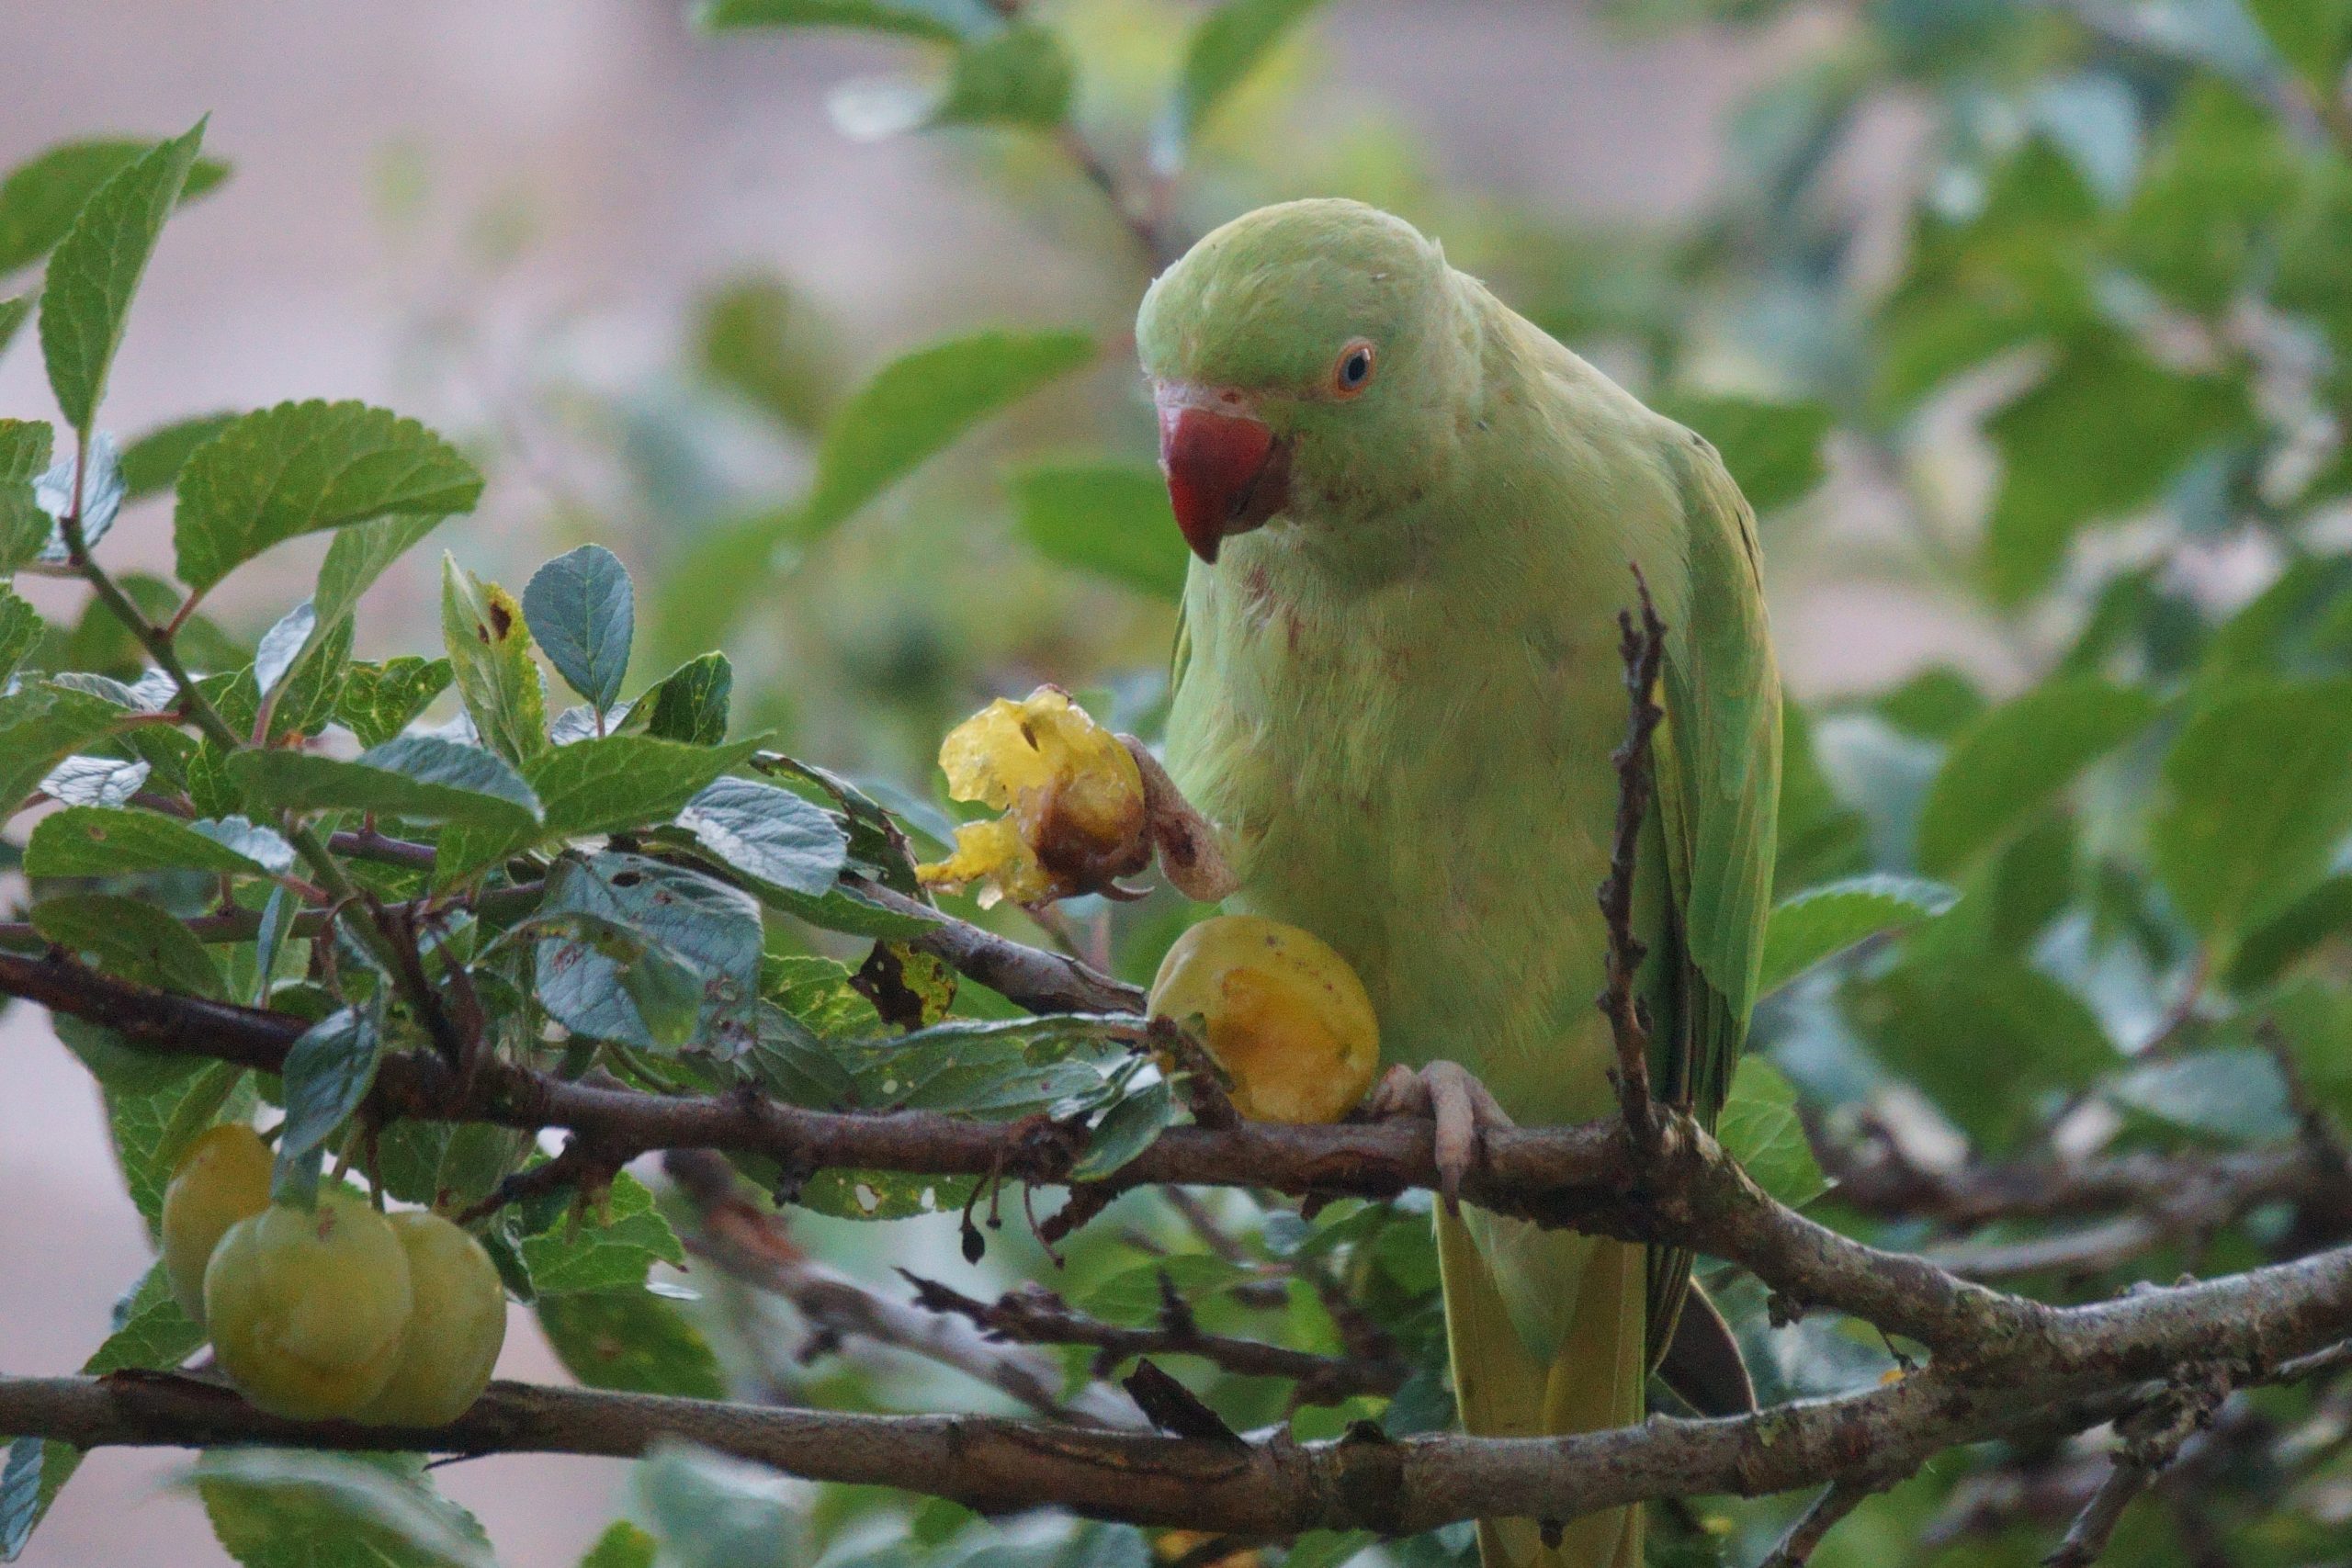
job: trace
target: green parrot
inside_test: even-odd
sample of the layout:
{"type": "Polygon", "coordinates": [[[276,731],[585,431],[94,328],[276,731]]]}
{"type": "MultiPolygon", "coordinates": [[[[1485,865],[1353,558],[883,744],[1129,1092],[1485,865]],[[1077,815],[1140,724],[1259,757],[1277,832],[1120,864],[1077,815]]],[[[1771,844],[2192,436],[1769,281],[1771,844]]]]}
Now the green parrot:
{"type": "MultiPolygon", "coordinates": [[[[1167,758],[1177,784],[1225,832],[1239,886],[1227,907],[1304,926],[1350,959],[1374,1002],[1388,1058],[1414,1070],[1439,1111],[1527,1124],[1577,1123],[1613,1112],[1611,1034],[1599,1008],[1607,934],[1598,908],[1619,792],[1610,755],[1627,727],[1616,614],[1635,603],[1637,567],[1667,626],[1655,808],[1645,824],[1634,891],[1656,1090],[1713,1124],[1748,1025],[1770,897],[1780,767],[1780,710],[1752,513],[1708,442],[1657,413],[1506,306],[1404,220],[1361,204],[1327,198],[1266,207],[1211,232],[1153,283],[1140,306],[1136,340],[1159,412],[1162,463],[1176,518],[1193,552],[1175,654],[1167,758]]],[[[1477,1434],[1532,1437],[1634,1424],[1689,1289],[1689,1254],[1566,1233],[1442,1202],[1436,1223],[1453,1379],[1464,1427],[1477,1434]]],[[[1536,1520],[1481,1521],[1487,1568],[1632,1568],[1643,1560],[1637,1508],[1573,1520],[1550,1546],[1536,1520]]]]}

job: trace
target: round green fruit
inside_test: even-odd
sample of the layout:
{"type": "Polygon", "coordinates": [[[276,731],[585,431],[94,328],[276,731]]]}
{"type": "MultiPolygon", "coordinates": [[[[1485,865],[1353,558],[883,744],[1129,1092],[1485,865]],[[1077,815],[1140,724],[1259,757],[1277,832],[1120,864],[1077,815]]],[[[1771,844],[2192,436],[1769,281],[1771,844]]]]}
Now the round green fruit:
{"type": "Polygon", "coordinates": [[[322,1190],[314,1211],[277,1204],[232,1226],[213,1253],[205,1276],[205,1308],[220,1365],[253,1404],[277,1415],[312,1419],[351,1416],[381,1393],[396,1369],[413,1300],[406,1251],[390,1224],[355,1191],[322,1190]]]}
{"type": "Polygon", "coordinates": [[[1204,1046],[1232,1080],[1231,1097],[1238,1111],[1250,1119],[1289,1122],[1323,1122],[1340,1120],[1362,1100],[1379,1070],[1377,1017],[1358,976],[1336,949],[1302,929],[1255,915],[1214,916],[1188,929],[1170,948],[1154,980],[1148,1007],[1153,1017],[1200,1021],[1204,1046]]]}
{"type": "Polygon", "coordinates": [[[365,1423],[403,1427],[435,1427],[453,1421],[474,1403],[486,1386],[504,1340],[507,1300],[494,1265],[481,1244],[461,1227],[433,1213],[406,1212],[391,1215],[389,1222],[405,1251],[413,1301],[413,1312],[389,1382],[355,1417],[365,1423]]]}
{"type": "Polygon", "coordinates": [[[212,1127],[197,1137],[181,1157],[166,1188],[161,1213],[162,1246],[166,1277],[175,1298],[195,1323],[205,1324],[203,1284],[208,1263],[220,1240],[233,1224],[268,1208],[273,1158],[270,1149],[249,1125],[235,1123],[212,1127]]]}

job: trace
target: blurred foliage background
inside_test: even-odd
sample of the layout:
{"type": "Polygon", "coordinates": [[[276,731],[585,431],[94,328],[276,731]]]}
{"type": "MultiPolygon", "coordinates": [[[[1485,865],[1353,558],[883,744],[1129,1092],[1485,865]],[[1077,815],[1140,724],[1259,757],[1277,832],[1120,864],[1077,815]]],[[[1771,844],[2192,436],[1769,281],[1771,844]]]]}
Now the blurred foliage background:
{"type": "MultiPolygon", "coordinates": [[[[396,379],[492,476],[487,519],[442,536],[470,566],[517,584],[540,558],[591,539],[622,552],[641,585],[637,685],[712,645],[735,660],[734,725],[859,779],[922,834],[951,826],[931,760],[944,728],[989,698],[1057,681],[1120,727],[1153,732],[1183,558],[1152,469],[1152,424],[1127,335],[1142,285],[1193,236],[1259,203],[1312,193],[1355,196],[1407,216],[1522,311],[1718,446],[1761,514],[1779,631],[1795,682],[1780,890],[1888,874],[1913,922],[1782,986],[1762,1010],[1757,1046],[1792,1079],[1832,1175],[1870,1156],[1941,1169],[2012,1156],[2275,1148],[2352,1112],[2352,120],[2348,0],[1603,0],[1576,8],[1614,49],[1695,36],[1745,62],[1712,179],[1692,200],[1584,214],[1508,196],[1469,158],[1441,162],[1382,93],[1331,70],[1345,1],[716,0],[689,20],[754,73],[835,47],[831,25],[872,33],[826,93],[834,136],[915,138],[960,199],[907,232],[887,297],[757,268],[704,280],[673,344],[618,351],[591,312],[517,327],[492,306],[540,244],[528,191],[458,201],[413,145],[388,147],[371,196],[403,304],[396,379]]],[[[1008,1224],[988,1256],[999,1283],[1036,1277],[1102,1317],[1148,1323],[1170,1280],[1209,1327],[1336,1347],[1330,1291],[1359,1303],[1424,1370],[1398,1397],[1295,1413],[1303,1435],[1367,1414],[1406,1430],[1443,1420],[1427,1233],[1414,1213],[1342,1204],[1310,1225],[1231,1194],[1190,1215],[1137,1196],[1080,1235],[1058,1268],[1008,1224]]],[[[1033,1520],[997,1524],[892,1495],[781,1485],[673,1457],[641,1466],[625,1495],[678,1562],[1145,1563],[1155,1549],[1136,1532],[1033,1520]]],[[[2269,1393],[2128,1521],[2107,1559],[2120,1564],[2342,1562],[2352,1520],[2343,1393],[2269,1393]]],[[[1816,1562],[2025,1565],[2044,1553],[2098,1472],[2068,1450],[1957,1454],[1859,1511],[1816,1562]]],[[[909,1359],[818,1353],[776,1303],[697,1270],[693,1378],[850,1409],[989,1406],[978,1386],[909,1359]]],[[[2346,1234],[2343,1208],[2253,1198],[2223,1213],[2148,1214],[2132,1245],[2004,1275],[2054,1301],[2294,1254],[2346,1234]]],[[[1895,1367],[1891,1347],[1832,1322],[1772,1332],[1753,1283],[1714,1274],[1770,1399],[1863,1386],[1895,1367]]],[[[887,1292],[891,1264],[956,1269],[952,1220],[868,1225],[795,1215],[799,1240],[887,1292]]],[[[1136,907],[1075,902],[1053,935],[1140,979],[1194,909],[1164,892],[1136,907]]],[[[1675,1562],[1755,1561],[1792,1506],[1694,1501],[1656,1550],[1675,1562]]],[[[1835,1190],[1815,1205],[1828,1222],[1888,1246],[1996,1247],[2041,1232],[1843,1208],[1835,1190]]],[[[130,647],[43,584],[51,666],[139,672],[130,647]]],[[[1615,106],[1626,148],[1694,136],[1671,73],[1615,106]]],[[[1237,1426],[1283,1417],[1280,1386],[1221,1377],[1199,1384],[1237,1426]]],[[[225,667],[283,607],[262,594],[215,605],[225,667]]],[[[429,651],[424,615],[362,616],[363,653],[429,651]]],[[[1410,1564],[1464,1561],[1459,1529],[1372,1551],[1410,1564]]],[[[1483,146],[1540,164],[1499,97],[1483,146]]],[[[1394,47],[1442,54],[1448,11],[1428,8],[1394,47]]],[[[1266,1562],[1336,1563],[1364,1543],[1317,1540],[1266,1562]]],[[[229,105],[211,144],[242,164],[229,105]]],[[[168,129],[72,123],[55,135],[168,129]]]]}

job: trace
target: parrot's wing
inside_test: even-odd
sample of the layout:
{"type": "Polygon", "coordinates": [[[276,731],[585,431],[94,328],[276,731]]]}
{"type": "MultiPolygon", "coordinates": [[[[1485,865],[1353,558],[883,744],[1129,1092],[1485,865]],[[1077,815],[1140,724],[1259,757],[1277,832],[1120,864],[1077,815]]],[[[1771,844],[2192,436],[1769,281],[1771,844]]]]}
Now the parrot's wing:
{"type": "MultiPolygon", "coordinates": [[[[1675,1018],[1655,1033],[1653,1071],[1661,1095],[1685,1104],[1711,1130],[1724,1102],[1747,1031],[1770,904],[1780,781],[1781,689],[1770,643],[1754,515],[1711,446],[1678,428],[1668,457],[1684,506],[1690,576],[1683,625],[1668,626],[1661,684],[1665,718],[1653,743],[1657,794],[1675,916],[1675,1018]]],[[[1654,1248],[1649,1307],[1654,1348],[1671,1335],[1688,1280],[1689,1254],[1654,1248]]]]}

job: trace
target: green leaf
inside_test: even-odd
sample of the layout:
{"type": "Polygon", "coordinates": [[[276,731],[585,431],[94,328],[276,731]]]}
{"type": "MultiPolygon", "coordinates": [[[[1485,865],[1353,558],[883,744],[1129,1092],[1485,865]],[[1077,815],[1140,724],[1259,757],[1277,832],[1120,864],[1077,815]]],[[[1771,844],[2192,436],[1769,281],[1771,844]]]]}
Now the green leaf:
{"type": "Polygon", "coordinates": [[[1679,391],[1653,401],[1654,409],[1697,432],[1715,446],[1727,470],[1756,512],[1763,514],[1810,493],[1826,475],[1821,449],[1834,421],[1828,408],[1817,402],[1773,402],[1741,397],[1679,391]]]}
{"type": "Polygon", "coordinates": [[[831,333],[806,299],[777,277],[755,275],[727,280],[699,301],[698,347],[702,368],[713,381],[739,395],[794,433],[814,436],[841,396],[842,375],[831,333]]]}
{"type": "Polygon", "coordinates": [[[228,874],[274,875],[291,869],[293,850],[276,831],[234,817],[224,821],[185,821],[146,810],[79,805],[55,812],[38,822],[26,849],[27,874],[47,877],[94,876],[181,869],[228,874]]]}
{"type": "Polygon", "coordinates": [[[585,545],[543,565],[527,584],[522,604],[533,636],[563,679],[598,711],[608,710],[618,698],[628,661],[634,628],[634,590],[628,574],[616,557],[600,546],[585,545]]]}
{"type": "Polygon", "coordinates": [[[1284,35],[1316,7],[1319,0],[1227,0],[1209,14],[1193,31],[1173,95],[1157,126],[1153,141],[1153,163],[1165,175],[1181,170],[1205,120],[1217,106],[1254,69],[1284,35]]]}
{"type": "Polygon", "coordinates": [[[1038,466],[1022,470],[1012,480],[1019,530],[1044,555],[1061,565],[1103,577],[1152,597],[1172,603],[1181,598],[1190,559],[1175,524],[1164,480],[1151,466],[1138,464],[1101,463],[1080,466],[1038,466]]]}
{"type": "Polygon", "coordinates": [[[243,750],[229,758],[229,773],[250,800],[271,807],[299,810],[342,809],[378,813],[422,822],[466,822],[498,832],[530,832],[541,819],[540,801],[522,776],[492,752],[439,737],[402,736],[382,742],[350,761],[308,752],[243,750]]]}
{"type": "Polygon", "coordinates": [[[1969,963],[1908,964],[1886,977],[1850,987],[1844,998],[1849,1016],[1889,1067],[1908,1077],[1977,1142],[1996,1148],[2034,1120],[2035,1096],[2044,1091],[2081,1091],[2119,1063],[2119,1056],[2086,1005],[2048,976],[2013,958],[1981,953],[1969,963]]]}
{"type": "Polygon", "coordinates": [[[50,468],[53,433],[44,422],[0,419],[0,572],[12,572],[40,558],[52,539],[55,523],[37,500],[35,486],[50,468]]]}
{"type": "Polygon", "coordinates": [[[2242,1048],[2206,1051],[2136,1066],[2109,1084],[2105,1092],[2114,1102],[2182,1128],[2233,1142],[2250,1144],[2281,1140],[2291,1135],[2296,1126],[2286,1087],[2272,1055],[2263,1049],[2242,1048]]]}
{"type": "MultiPolygon", "coordinates": [[[[102,1075],[109,1136],[128,1190],[152,1237],[160,1235],[162,1205],[168,1184],[190,1142],[226,1115],[240,1119],[251,1114],[254,1098],[243,1068],[225,1063],[209,1063],[192,1074],[168,1057],[146,1056],[149,1070],[175,1071],[174,1080],[138,1093],[119,1078],[102,1075]]],[[[95,1035],[106,1032],[85,1026],[70,1036],[61,1029],[61,1035],[85,1063],[91,1059],[95,1035]]],[[[114,1049],[125,1057],[141,1055],[108,1034],[114,1049]]]]}
{"type": "Polygon", "coordinates": [[[2352,678],[2324,681],[2252,682],[2232,689],[2190,716],[2177,738],[2163,770],[2169,798],[2151,827],[2150,846],[2157,873],[2192,925],[2224,946],[2283,911],[2326,871],[2328,855],[2352,824],[2352,678]]]}
{"type": "Polygon", "coordinates": [[[582,1383],[596,1388],[711,1399],[726,1398],[726,1385],[712,1348],[674,1303],[641,1288],[541,1296],[535,1305],[539,1323],[559,1360],[582,1383]]]}
{"type": "Polygon", "coordinates": [[[135,440],[121,455],[120,467],[126,489],[125,502],[135,502],[171,489],[191,454],[225,430],[237,418],[233,412],[218,412],[179,421],[155,429],[135,440]]]}
{"type": "Polygon", "coordinates": [[[199,1493],[220,1546],[246,1568],[496,1568],[488,1539],[473,1517],[434,1489],[422,1456],[344,1454],[306,1450],[222,1449],[207,1451],[180,1482],[199,1493]]]}
{"type": "Polygon", "coordinates": [[[1782,901],[1771,911],[1757,995],[1770,994],[1819,963],[1873,936],[1902,930],[1945,913],[1959,897],[1952,888],[1935,881],[1874,874],[1807,889],[1782,901]]]}
{"type": "Polygon", "coordinates": [[[654,1568],[658,1545],[654,1538],[635,1524],[620,1519],[612,1524],[595,1541],[579,1564],[579,1568],[654,1568]]]}
{"type": "Polygon", "coordinates": [[[1785,1204],[1800,1207],[1826,1190],[1828,1182],[1816,1163],[1798,1114],[1794,1088],[1768,1059],[1751,1055],[1739,1064],[1717,1124],[1716,1138],[1768,1193],[1785,1204]]]}
{"type": "Polygon", "coordinates": [[[691,1042],[723,1058],[741,1054],[754,1039],[763,936],[758,903],[739,889],[662,862],[609,852],[584,860],[566,859],[552,871],[539,916],[548,920],[577,914],[601,923],[604,930],[547,936],[537,944],[537,994],[551,1016],[576,1033],[650,1049],[673,1050],[690,1042],[661,1018],[646,1016],[647,991],[628,984],[632,962],[609,951],[611,931],[626,935],[693,976],[685,1019],[691,1042]]]}
{"type": "Polygon", "coordinates": [[[2340,874],[2324,879],[2243,939],[2227,970],[2226,983],[2232,990],[2243,993],[2265,986],[2322,943],[2352,931],[2352,874],[2340,874]]]}
{"type": "MultiPolygon", "coordinates": [[[[657,1445],[639,1461],[631,1479],[637,1506],[655,1528],[662,1544],[662,1561],[674,1568],[796,1568],[813,1560],[805,1547],[807,1509],[793,1482],[772,1470],[681,1442],[670,1441],[657,1445]]],[[[978,1559],[953,1552],[954,1561],[982,1568],[978,1559]]]]}
{"type": "MultiPolygon", "coordinates": [[[[164,1369],[179,1366],[203,1344],[204,1332],[187,1318],[173,1296],[160,1263],[148,1271],[117,1308],[115,1329],[80,1370],[91,1376],[129,1369],[164,1369]]],[[[60,1441],[26,1438],[10,1444],[0,1477],[0,1562],[15,1562],[22,1552],[31,1533],[84,1457],[81,1450],[60,1441]]]]}
{"type": "Polygon", "coordinates": [[[1114,1103],[1091,1129],[1086,1152],[1071,1173],[1074,1177],[1095,1180],[1112,1174],[1143,1152],[1176,1120],[1177,1103],[1168,1083],[1161,1078],[1114,1103]]]}
{"type": "Polygon", "coordinates": [[[2279,988],[2267,998],[2267,1010],[2289,1052],[2295,1072],[2319,1108],[2333,1115],[2340,1124],[2352,1120],[2352,995],[2308,978],[2279,988]]]}
{"type": "Polygon", "coordinates": [[[531,656],[532,639],[519,605],[501,586],[479,580],[446,554],[443,562],[442,631],[460,699],[483,743],[517,766],[525,765],[548,749],[544,684],[531,656]]]}
{"type": "Polygon", "coordinates": [[[273,1201],[308,1207],[315,1202],[321,1153],[327,1141],[358,1108],[372,1088],[382,1051],[381,1025],[374,1013],[347,1006],[310,1027],[289,1049],[282,1071],[287,1115],[278,1142],[272,1184],[273,1201]]]}
{"type": "Polygon", "coordinates": [[[732,683],[732,665],[725,653],[711,651],[688,661],[648,690],[631,708],[631,728],[639,727],[655,738],[701,746],[716,746],[724,742],[729,725],[732,683]]]}
{"type": "MultiPolygon", "coordinates": [[[[0,275],[17,271],[40,259],[64,238],[81,211],[109,179],[155,148],[155,143],[138,140],[112,139],[72,141],[53,146],[10,171],[0,184],[0,275]]],[[[227,164],[198,157],[188,170],[179,196],[184,202],[211,189],[228,175],[227,164]]]]}
{"type": "Polygon", "coordinates": [[[400,656],[379,664],[362,661],[351,665],[336,701],[335,718],[351,730],[364,748],[376,748],[400,736],[453,681],[452,666],[447,659],[428,660],[415,656],[400,656]]]}
{"type": "Polygon", "coordinates": [[[1985,712],[1986,701],[1970,678],[1949,665],[1938,664],[1925,668],[1876,700],[1875,710],[1891,724],[1911,735],[1932,740],[1950,742],[1985,712]]]}
{"type": "Polygon", "coordinates": [[[110,734],[125,710],[102,697],[51,684],[38,684],[0,696],[0,821],[4,821],[61,759],[110,734]]]}
{"type": "Polygon", "coordinates": [[[1939,876],[1956,873],[2031,820],[2089,764],[2145,729],[2159,711],[2155,699],[2141,690],[2086,676],[2052,680],[1977,719],[1951,746],[1923,802],[1917,832],[1916,853],[1919,869],[1939,876]]]}
{"type": "Polygon", "coordinates": [[[832,815],[791,791],[741,778],[722,777],[701,790],[676,817],[677,826],[692,833],[702,846],[729,867],[762,883],[813,897],[831,889],[846,863],[848,836],[832,815]]]}
{"type": "Polygon", "coordinates": [[[286,403],[238,418],[188,458],[179,476],[174,529],[178,577],[194,590],[208,590],[239,565],[281,541],[310,532],[338,528],[390,516],[422,520],[470,510],[481,494],[482,477],[453,446],[415,421],[357,401],[286,403]]]}
{"type": "MultiPolygon", "coordinates": [[[[788,1103],[811,1109],[838,1111],[853,1103],[856,1089],[846,1069],[824,1046],[807,1024],[784,1008],[763,999],[757,1008],[755,1038],[743,1064],[756,1081],[771,1094],[788,1103]]],[[[853,993],[851,998],[870,1019],[871,1008],[853,993]]]]}
{"type": "Polygon", "coordinates": [[[857,28],[949,42],[984,34],[1002,26],[1002,17],[985,0],[704,0],[695,12],[698,26],[712,30],[761,27],[829,26],[857,28]]]}
{"type": "Polygon", "coordinates": [[[779,547],[820,538],[990,414],[1094,359],[1095,346],[1088,333],[1071,331],[1019,333],[991,331],[916,350],[887,366],[848,400],[834,420],[818,454],[816,485],[799,508],[752,519],[708,536],[674,569],[663,605],[662,628],[668,648],[688,649],[718,641],[744,603],[770,577],[772,558],[779,547]]]}
{"type": "Polygon", "coordinates": [[[17,595],[6,583],[0,583],[0,687],[5,687],[25,657],[40,641],[46,628],[40,615],[29,604],[17,595]]]}
{"type": "Polygon", "coordinates": [[[365,592],[393,561],[436,529],[444,519],[435,515],[396,515],[343,527],[334,534],[320,569],[312,602],[322,625],[334,625],[350,613],[365,592]]]}
{"type": "Polygon", "coordinates": [[[35,303],[35,296],[18,295],[0,299],[0,354],[4,354],[30,315],[35,303]]]}
{"type": "Polygon", "coordinates": [[[703,787],[758,749],[755,739],[719,748],[695,746],[643,736],[621,735],[584,740],[543,752],[522,770],[543,806],[545,825],[542,830],[497,834],[458,823],[441,840],[435,872],[436,881],[446,886],[503,856],[546,840],[616,832],[669,822],[703,787]]]}
{"type": "Polygon", "coordinates": [[[107,972],[141,984],[224,1000],[227,996],[217,965],[191,931],[165,910],[146,900],[110,895],[67,895],[46,898],[32,908],[31,921],[43,937],[61,947],[87,955],[107,972]]]}
{"type": "Polygon", "coordinates": [[[2098,333],[2070,345],[2044,379],[1994,416],[1985,426],[2004,459],[2003,478],[1988,525],[1983,564],[1988,587],[1999,603],[2014,604],[2044,586],[2061,565],[2075,533],[2087,523],[2123,516],[2155,499],[2166,482],[2214,439],[2245,424],[2250,416],[2245,386],[2233,376],[2181,374],[2157,364],[2137,346],[2113,334],[2098,333]]]}
{"type": "Polygon", "coordinates": [[[834,92],[828,107],[839,130],[855,140],[876,140],[921,129],[968,124],[997,124],[1042,129],[1059,125],[1068,114],[1073,85],[1073,66],[1058,36],[1046,28],[1017,22],[990,36],[967,41],[952,55],[944,79],[932,80],[902,76],[858,79],[845,84],[834,92]]]}
{"type": "Polygon", "coordinates": [[[616,1177],[600,1223],[560,1225],[555,1231],[526,1239],[520,1248],[540,1297],[581,1292],[604,1292],[643,1287],[652,1262],[662,1261],[682,1269],[686,1261],[681,1242],[656,1209],[651,1192],[625,1171],[616,1177]]]}
{"type": "Polygon", "coordinates": [[[2247,0],[2247,6],[2278,52],[2324,102],[2340,102],[2347,63],[2352,61],[2352,0],[2247,0]]]}
{"type": "Polygon", "coordinates": [[[87,438],[128,320],[130,302],[164,223],[190,175],[206,125],[201,119],[187,134],[153,148],[111,175],[88,199],[54,251],[47,271],[40,308],[40,335],[51,387],[69,426],[87,438]]]}

